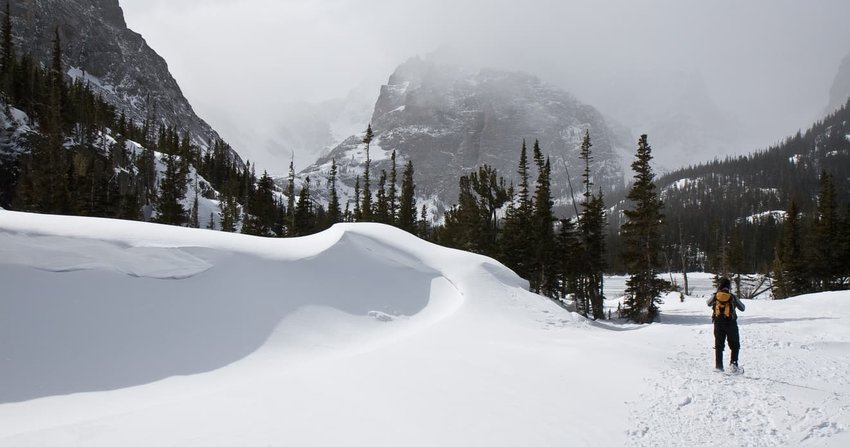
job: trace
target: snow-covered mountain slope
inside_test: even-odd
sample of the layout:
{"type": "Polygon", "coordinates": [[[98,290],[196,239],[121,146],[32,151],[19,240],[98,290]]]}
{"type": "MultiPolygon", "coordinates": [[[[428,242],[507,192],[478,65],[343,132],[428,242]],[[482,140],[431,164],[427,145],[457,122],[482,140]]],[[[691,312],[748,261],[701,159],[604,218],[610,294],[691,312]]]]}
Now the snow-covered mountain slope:
{"type": "MultiPolygon", "coordinates": [[[[10,2],[14,45],[18,56],[28,53],[46,65],[50,64],[53,46],[54,30],[58,31],[62,47],[63,63],[69,77],[88,83],[98,94],[137,124],[149,120],[157,125],[172,126],[181,132],[189,132],[196,146],[207,149],[211,141],[220,139],[218,133],[196,114],[168,69],[166,61],[149,47],[142,36],[128,28],[118,0],[32,0],[10,2]]],[[[240,163],[239,155],[233,152],[232,157],[240,163]]]]}
{"type": "MultiPolygon", "coordinates": [[[[29,145],[24,142],[36,132],[31,126],[32,120],[25,112],[10,106],[0,99],[0,107],[5,108],[9,113],[0,113],[0,203],[8,203],[8,198],[3,193],[14,189],[9,183],[17,176],[14,170],[18,169],[15,160],[30,151],[29,145]]],[[[221,205],[219,200],[220,194],[198,171],[197,167],[189,164],[184,187],[185,195],[180,203],[190,214],[197,197],[198,226],[202,228],[221,229],[220,220],[221,205]]],[[[121,150],[128,159],[133,161],[123,166],[115,166],[113,181],[119,185],[118,190],[132,188],[133,177],[139,175],[139,161],[143,158],[146,148],[137,142],[121,138],[124,145],[121,150]]],[[[119,143],[113,130],[107,128],[98,132],[89,146],[105,158],[109,158],[119,143]]],[[[166,170],[165,153],[153,150],[150,154],[153,162],[153,184],[158,185],[164,179],[166,170]]],[[[144,219],[156,218],[158,213],[153,208],[153,204],[141,202],[144,219]]],[[[64,148],[70,149],[81,143],[72,137],[67,137],[64,142],[64,148]]],[[[241,230],[242,221],[236,223],[236,231],[241,230]]],[[[236,204],[240,211],[243,206],[236,204]]]]}
{"type": "MultiPolygon", "coordinates": [[[[490,258],[432,245],[394,228],[376,224],[340,224],[318,235],[291,239],[266,239],[235,234],[114,220],[0,212],[0,445],[28,446],[271,445],[489,445],[847,445],[850,420],[850,294],[846,292],[799,297],[783,301],[750,301],[741,317],[743,377],[712,373],[711,327],[703,297],[667,297],[659,323],[645,326],[587,321],[528,291],[523,280],[490,258]]],[[[708,276],[690,278],[700,294],[709,292],[708,276]]],[[[622,286],[622,277],[605,283],[612,297],[622,286]]],[[[616,298],[605,304],[616,309],[616,298]]]]}
{"type": "MultiPolygon", "coordinates": [[[[631,142],[621,142],[596,109],[580,102],[568,93],[545,83],[529,74],[491,69],[470,70],[428,58],[413,58],[398,67],[382,87],[371,118],[374,140],[371,145],[372,177],[377,179],[382,169],[390,172],[389,153],[397,151],[399,171],[407,160],[412,160],[416,174],[417,195],[431,203],[434,210],[441,211],[457,202],[458,178],[485,164],[495,168],[509,182],[518,183],[517,169],[522,141],[527,141],[530,161],[533,142],[539,139],[544,155],[551,157],[551,184],[556,206],[568,204],[571,197],[566,166],[577,179],[583,167],[579,159],[580,145],[586,130],[590,132],[593,145],[592,177],[596,187],[606,192],[623,185],[623,170],[617,150],[625,146],[631,147],[631,142]]],[[[314,164],[301,172],[302,176],[325,177],[333,159],[337,159],[342,183],[353,187],[355,176],[364,172],[365,152],[362,142],[365,123],[359,133],[346,139],[314,164]]],[[[536,175],[532,169],[532,184],[536,175]]]]}

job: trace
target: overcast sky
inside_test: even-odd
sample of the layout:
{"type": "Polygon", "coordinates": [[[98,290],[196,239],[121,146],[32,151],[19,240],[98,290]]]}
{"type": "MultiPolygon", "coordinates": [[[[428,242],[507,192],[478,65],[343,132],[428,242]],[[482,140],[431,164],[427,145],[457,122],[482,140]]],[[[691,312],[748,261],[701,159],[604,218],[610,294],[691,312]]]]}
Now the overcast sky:
{"type": "MultiPolygon", "coordinates": [[[[173,74],[197,112],[226,138],[237,133],[263,132],[274,120],[274,111],[286,103],[341,98],[357,85],[374,85],[375,95],[397,65],[415,55],[425,55],[447,44],[460,48],[474,63],[531,72],[576,94],[581,99],[592,98],[593,81],[634,71],[647,72],[670,70],[701,74],[717,107],[743,119],[766,145],[818,119],[828,100],[828,91],[842,58],[850,51],[850,1],[842,0],[666,0],[589,0],[585,1],[539,0],[120,0],[129,27],[143,35],[151,47],[166,59],[173,74]]],[[[250,158],[251,148],[236,148],[250,158]]]]}

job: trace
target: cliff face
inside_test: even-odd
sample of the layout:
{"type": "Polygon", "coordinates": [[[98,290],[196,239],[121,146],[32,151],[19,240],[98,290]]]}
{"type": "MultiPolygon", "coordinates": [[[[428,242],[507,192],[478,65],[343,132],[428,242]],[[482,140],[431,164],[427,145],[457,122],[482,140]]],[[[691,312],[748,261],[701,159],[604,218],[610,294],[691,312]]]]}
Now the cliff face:
{"type": "MultiPolygon", "coordinates": [[[[372,125],[375,135],[370,152],[374,178],[383,169],[389,171],[391,150],[397,152],[399,168],[405,160],[412,160],[416,171],[417,196],[433,199],[437,211],[457,201],[458,178],[484,164],[494,166],[501,175],[515,183],[520,150],[523,140],[527,142],[530,160],[532,143],[538,138],[545,154],[551,158],[553,196],[557,205],[569,203],[570,193],[565,165],[569,167],[572,176],[578,179],[582,164],[579,159],[579,146],[586,130],[590,131],[593,144],[592,170],[595,187],[607,191],[623,185],[623,171],[615,149],[621,146],[607,126],[601,114],[591,107],[581,103],[567,93],[545,84],[529,74],[491,70],[472,72],[415,58],[400,66],[381,89],[372,117],[372,125]]],[[[327,170],[331,159],[337,159],[343,183],[352,184],[355,175],[362,173],[364,158],[360,135],[349,138],[302,173],[315,176],[327,170]]]]}
{"type": "MultiPolygon", "coordinates": [[[[205,149],[209,142],[220,137],[206,122],[197,116],[170,72],[164,59],[149,47],[141,35],[127,28],[118,0],[28,0],[11,2],[14,44],[18,54],[29,53],[46,64],[50,61],[54,31],[58,29],[63,53],[63,62],[69,76],[85,80],[108,101],[134,121],[139,122],[150,119],[157,123],[175,127],[182,132],[187,130],[197,145],[205,149]]],[[[240,158],[233,153],[235,160],[240,158]]]]}
{"type": "Polygon", "coordinates": [[[842,60],[830,91],[829,104],[828,104],[825,112],[828,114],[845,105],[850,99],[850,53],[842,60]]]}

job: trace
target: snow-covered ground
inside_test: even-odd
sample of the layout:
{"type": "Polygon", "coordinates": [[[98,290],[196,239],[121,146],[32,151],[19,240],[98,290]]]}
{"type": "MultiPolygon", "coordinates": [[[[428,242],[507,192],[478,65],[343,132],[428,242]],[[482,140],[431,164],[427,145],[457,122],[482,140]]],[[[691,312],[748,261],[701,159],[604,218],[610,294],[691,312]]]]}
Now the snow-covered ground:
{"type": "MultiPolygon", "coordinates": [[[[714,373],[711,325],[702,295],[710,292],[709,276],[691,275],[696,297],[667,297],[659,323],[642,326],[610,322],[591,323],[524,289],[524,282],[494,260],[429,244],[393,228],[375,224],[343,224],[317,235],[294,239],[264,239],[235,234],[114,220],[36,215],[0,210],[0,446],[270,446],[308,445],[432,446],[669,445],[850,445],[850,292],[817,294],[780,301],[750,301],[740,319],[744,376],[714,373]]],[[[622,278],[609,278],[606,293],[614,297],[622,278]]]]}

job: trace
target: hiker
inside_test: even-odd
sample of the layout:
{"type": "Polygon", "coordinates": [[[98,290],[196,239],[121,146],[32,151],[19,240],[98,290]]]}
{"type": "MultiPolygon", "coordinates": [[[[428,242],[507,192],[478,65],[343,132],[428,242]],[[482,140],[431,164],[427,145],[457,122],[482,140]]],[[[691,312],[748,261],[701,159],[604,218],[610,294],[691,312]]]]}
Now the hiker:
{"type": "Polygon", "coordinates": [[[715,348],[715,369],[723,372],[723,352],[727,339],[731,352],[730,371],[736,374],[739,370],[738,359],[740,344],[736,310],[745,311],[745,305],[730,291],[731,281],[723,276],[719,281],[717,291],[707,301],[708,306],[713,308],[712,319],[714,326],[715,348]]]}

